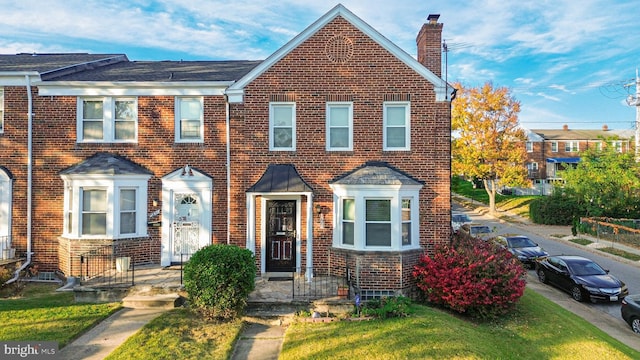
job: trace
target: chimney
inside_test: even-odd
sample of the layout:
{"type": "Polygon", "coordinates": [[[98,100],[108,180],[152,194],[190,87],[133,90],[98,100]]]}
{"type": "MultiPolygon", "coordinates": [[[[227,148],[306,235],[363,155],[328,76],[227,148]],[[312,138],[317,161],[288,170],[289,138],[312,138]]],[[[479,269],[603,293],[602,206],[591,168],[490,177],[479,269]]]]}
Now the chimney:
{"type": "Polygon", "coordinates": [[[442,77],[442,32],[443,24],[437,22],[439,18],[440,14],[430,14],[427,18],[428,22],[423,25],[418,34],[416,39],[417,45],[417,60],[437,76],[442,77]]]}
{"type": "Polygon", "coordinates": [[[602,127],[602,131],[608,131],[608,127],[605,123],[602,127]]]}
{"type": "Polygon", "coordinates": [[[563,125],[563,130],[568,131],[569,129],[568,125],[566,124],[563,125]]]}

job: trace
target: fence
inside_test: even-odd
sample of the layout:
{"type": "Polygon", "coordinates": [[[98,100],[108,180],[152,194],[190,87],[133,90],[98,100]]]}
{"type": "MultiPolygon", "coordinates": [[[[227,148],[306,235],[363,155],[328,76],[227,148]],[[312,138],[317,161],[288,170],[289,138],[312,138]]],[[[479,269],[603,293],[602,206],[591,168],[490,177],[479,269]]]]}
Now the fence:
{"type": "Polygon", "coordinates": [[[303,300],[312,300],[333,297],[338,297],[348,299],[352,298],[356,289],[352,285],[350,268],[346,267],[345,270],[346,277],[337,276],[333,274],[328,270],[313,269],[307,271],[313,271],[313,276],[309,280],[306,273],[300,273],[292,272],[292,293],[294,299],[303,300]]]}
{"type": "Polygon", "coordinates": [[[15,249],[11,247],[11,240],[10,236],[0,236],[0,259],[3,260],[9,260],[14,258],[15,256],[15,249]]]}
{"type": "Polygon", "coordinates": [[[593,218],[580,218],[580,231],[604,240],[610,241],[613,243],[621,243],[636,248],[640,248],[640,229],[637,228],[640,226],[640,220],[632,219],[593,218]]]}
{"type": "Polygon", "coordinates": [[[93,286],[111,287],[120,286],[133,286],[135,278],[135,266],[133,257],[115,257],[113,246],[107,245],[80,255],[80,277],[79,281],[83,286],[89,283],[93,286]]]}

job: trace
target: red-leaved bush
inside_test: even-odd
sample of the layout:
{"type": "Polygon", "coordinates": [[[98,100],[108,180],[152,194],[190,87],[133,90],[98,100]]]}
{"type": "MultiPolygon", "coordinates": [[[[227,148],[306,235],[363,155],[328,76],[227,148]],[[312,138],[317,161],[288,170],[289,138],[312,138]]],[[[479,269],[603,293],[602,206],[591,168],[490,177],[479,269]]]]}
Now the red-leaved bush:
{"type": "Polygon", "coordinates": [[[444,306],[460,313],[465,313],[473,317],[486,319],[493,318],[506,313],[511,309],[523,294],[526,284],[524,277],[525,269],[520,263],[509,251],[490,242],[472,238],[463,238],[459,236],[455,236],[450,245],[436,247],[433,256],[422,255],[413,272],[418,287],[430,302],[444,306]]]}

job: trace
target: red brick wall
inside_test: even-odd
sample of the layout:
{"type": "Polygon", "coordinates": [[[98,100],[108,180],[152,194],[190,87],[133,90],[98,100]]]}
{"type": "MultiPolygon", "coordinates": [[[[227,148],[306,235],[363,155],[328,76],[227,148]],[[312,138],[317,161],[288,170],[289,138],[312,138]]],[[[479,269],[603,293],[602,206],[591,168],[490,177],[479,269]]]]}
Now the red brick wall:
{"type": "MultiPolygon", "coordinates": [[[[331,232],[332,194],[328,184],[330,180],[371,160],[384,161],[426,183],[420,193],[420,241],[422,246],[430,249],[436,243],[448,242],[450,235],[450,128],[448,103],[436,103],[433,85],[344,20],[338,17],[282,59],[245,88],[244,104],[232,110],[231,130],[234,138],[241,138],[245,141],[232,141],[232,207],[230,215],[239,225],[246,219],[245,202],[245,190],[256,182],[271,163],[294,164],[300,174],[314,190],[314,201],[325,207],[325,229],[320,229],[318,221],[314,219],[314,267],[325,267],[332,240],[331,232]],[[346,152],[325,152],[325,107],[327,95],[352,95],[354,107],[354,150],[346,152]],[[399,95],[411,98],[411,151],[382,151],[382,116],[384,95],[399,95]],[[296,151],[269,152],[269,100],[271,95],[286,95],[296,98],[296,151]],[[354,45],[353,57],[345,63],[334,63],[324,54],[327,41],[339,34],[351,39],[354,45]]],[[[244,227],[231,228],[232,243],[244,243],[246,233],[244,227]]],[[[301,232],[301,236],[306,242],[306,234],[301,232]]],[[[399,279],[403,271],[397,269],[399,279]]]]}
{"type": "MultiPolygon", "coordinates": [[[[26,125],[28,121],[27,115],[28,99],[26,87],[6,86],[4,90],[4,133],[0,134],[0,165],[6,168],[13,176],[12,230],[11,228],[12,246],[16,248],[16,256],[24,256],[27,249],[27,174],[28,164],[27,155],[28,151],[27,146],[28,130],[26,125]]],[[[32,88],[32,95],[36,97],[37,91],[32,88]]]]}
{"type": "MultiPolygon", "coordinates": [[[[213,196],[212,242],[219,243],[226,242],[227,227],[226,216],[227,210],[225,152],[225,100],[223,96],[205,98],[205,144],[175,144],[174,139],[174,96],[138,96],[138,142],[134,144],[76,144],[76,97],[38,97],[35,88],[34,92],[33,165],[33,210],[32,242],[34,261],[40,265],[40,269],[70,271],[68,247],[59,245],[58,237],[62,234],[63,215],[63,182],[58,174],[62,170],[77,163],[98,152],[103,151],[119,154],[153,172],[154,176],[149,180],[148,213],[161,209],[161,177],[188,164],[213,177],[213,196]],[[159,199],[158,206],[153,206],[152,199],[159,199]]],[[[18,117],[26,112],[27,102],[24,88],[4,89],[7,100],[5,133],[1,138],[3,151],[0,160],[17,177],[14,185],[13,236],[19,252],[26,248],[26,117],[18,117]]],[[[160,234],[158,228],[149,228],[149,238],[137,239],[141,244],[146,244],[146,250],[137,249],[132,251],[144,253],[144,262],[160,263],[160,234]]]]}

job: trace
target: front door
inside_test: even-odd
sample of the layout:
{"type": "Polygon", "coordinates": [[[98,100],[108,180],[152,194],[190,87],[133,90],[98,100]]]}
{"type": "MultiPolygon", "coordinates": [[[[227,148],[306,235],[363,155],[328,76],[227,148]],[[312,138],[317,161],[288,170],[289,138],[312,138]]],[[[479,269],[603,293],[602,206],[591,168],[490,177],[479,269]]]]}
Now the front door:
{"type": "Polygon", "coordinates": [[[266,235],[266,272],[295,272],[296,260],[296,200],[270,200],[266,202],[267,226],[266,235]]]}
{"type": "Polygon", "coordinates": [[[200,248],[199,243],[200,236],[201,202],[197,193],[174,193],[174,210],[173,208],[174,219],[172,226],[171,251],[171,262],[177,263],[188,260],[190,256],[200,248]]]}

